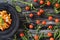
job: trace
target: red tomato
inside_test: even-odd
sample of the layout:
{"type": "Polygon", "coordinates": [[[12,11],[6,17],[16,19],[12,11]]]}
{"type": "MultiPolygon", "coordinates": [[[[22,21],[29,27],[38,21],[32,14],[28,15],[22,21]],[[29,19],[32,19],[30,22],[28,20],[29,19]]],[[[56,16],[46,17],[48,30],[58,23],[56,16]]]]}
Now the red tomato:
{"type": "Polygon", "coordinates": [[[57,2],[55,5],[56,8],[59,8],[60,6],[59,2],[58,4],[57,2]]]}
{"type": "Polygon", "coordinates": [[[45,20],[41,22],[43,23],[41,24],[46,25],[46,21],[45,20]]]}
{"type": "Polygon", "coordinates": [[[24,8],[28,11],[31,9],[29,8],[31,7],[27,6],[24,8]]]}
{"type": "Polygon", "coordinates": [[[40,20],[36,20],[36,24],[40,24],[40,20]]]}
{"type": "Polygon", "coordinates": [[[51,21],[53,18],[52,16],[49,16],[48,19],[49,20],[51,21]]]}
{"type": "Polygon", "coordinates": [[[20,37],[23,37],[24,35],[24,33],[20,33],[20,37]]]}
{"type": "Polygon", "coordinates": [[[42,14],[39,12],[37,12],[37,15],[40,16],[42,14]]]}
{"type": "Polygon", "coordinates": [[[40,0],[40,3],[41,5],[45,3],[44,2],[43,0],[40,0]]]}
{"type": "Polygon", "coordinates": [[[47,1],[47,6],[50,6],[51,4],[51,2],[49,1],[47,1]]]}
{"type": "Polygon", "coordinates": [[[52,33],[50,32],[48,32],[48,37],[51,37],[52,35],[52,33]]]}
{"type": "Polygon", "coordinates": [[[51,25],[47,27],[50,29],[52,29],[54,27],[51,25]]]}
{"type": "Polygon", "coordinates": [[[52,38],[51,36],[50,40],[54,40],[53,36],[52,38]]]}
{"type": "Polygon", "coordinates": [[[36,34],[34,37],[35,40],[38,40],[39,38],[38,34],[37,36],[36,34]]]}
{"type": "Polygon", "coordinates": [[[34,2],[38,2],[38,0],[34,0],[34,2]]]}
{"type": "Polygon", "coordinates": [[[39,12],[42,14],[44,13],[44,10],[42,9],[41,8],[39,12]]]}
{"type": "Polygon", "coordinates": [[[31,12],[29,15],[30,19],[31,18],[34,16],[31,12]]]}
{"type": "Polygon", "coordinates": [[[29,26],[30,29],[33,29],[33,25],[31,23],[29,26]]]}
{"type": "Polygon", "coordinates": [[[58,17],[56,20],[55,18],[55,22],[58,23],[59,21],[58,17]]]}

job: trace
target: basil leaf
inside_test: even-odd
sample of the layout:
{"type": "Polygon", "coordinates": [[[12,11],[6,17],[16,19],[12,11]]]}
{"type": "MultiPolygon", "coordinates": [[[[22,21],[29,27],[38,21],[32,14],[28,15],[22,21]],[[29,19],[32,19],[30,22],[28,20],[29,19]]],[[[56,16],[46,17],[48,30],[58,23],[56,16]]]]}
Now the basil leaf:
{"type": "Polygon", "coordinates": [[[18,6],[15,7],[18,12],[21,12],[22,11],[20,7],[18,6]]]}

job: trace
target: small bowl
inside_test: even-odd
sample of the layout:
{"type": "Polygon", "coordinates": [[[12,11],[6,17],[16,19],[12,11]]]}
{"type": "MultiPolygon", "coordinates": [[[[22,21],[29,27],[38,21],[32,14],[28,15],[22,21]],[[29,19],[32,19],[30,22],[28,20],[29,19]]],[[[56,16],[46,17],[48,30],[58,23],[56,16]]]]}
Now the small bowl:
{"type": "Polygon", "coordinates": [[[12,23],[9,28],[3,31],[0,31],[0,38],[7,38],[13,36],[14,34],[17,30],[19,26],[19,19],[18,14],[15,8],[11,5],[7,3],[0,3],[0,10],[5,10],[11,14],[12,22],[12,23]]]}

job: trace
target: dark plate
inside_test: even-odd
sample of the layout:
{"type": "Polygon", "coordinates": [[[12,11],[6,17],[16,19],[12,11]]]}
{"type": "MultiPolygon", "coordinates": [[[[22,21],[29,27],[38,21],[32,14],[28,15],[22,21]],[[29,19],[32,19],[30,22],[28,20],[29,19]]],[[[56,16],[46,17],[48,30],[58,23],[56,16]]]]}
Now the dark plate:
{"type": "Polygon", "coordinates": [[[1,38],[5,38],[10,37],[15,33],[19,26],[19,18],[15,8],[9,4],[5,3],[0,3],[0,10],[7,10],[11,15],[12,20],[12,24],[11,24],[9,29],[7,29],[4,31],[0,31],[0,36],[1,38]]]}

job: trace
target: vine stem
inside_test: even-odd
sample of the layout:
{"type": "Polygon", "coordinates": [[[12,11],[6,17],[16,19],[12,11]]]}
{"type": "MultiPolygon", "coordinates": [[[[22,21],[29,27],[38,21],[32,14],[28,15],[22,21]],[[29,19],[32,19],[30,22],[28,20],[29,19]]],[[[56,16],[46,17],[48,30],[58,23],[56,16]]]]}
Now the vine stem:
{"type": "Polygon", "coordinates": [[[27,18],[25,13],[25,16],[26,20],[29,24],[30,23],[29,18],[28,20],[28,16],[27,18]]]}
{"type": "Polygon", "coordinates": [[[19,2],[29,5],[31,5],[31,3],[28,3],[23,1],[19,1],[19,2]]]}
{"type": "Polygon", "coordinates": [[[38,33],[41,27],[41,25],[37,25],[38,28],[36,30],[37,32],[35,33],[38,33]]]}
{"type": "MultiPolygon", "coordinates": [[[[24,30],[27,32],[29,32],[29,31],[26,27],[24,24],[25,28],[28,30],[24,30]]],[[[32,34],[30,33],[29,34],[32,38],[32,34]]],[[[33,38],[32,40],[34,40],[33,38]]]]}
{"type": "Polygon", "coordinates": [[[22,1],[18,1],[20,2],[28,5],[32,8],[30,9],[38,10],[32,5],[34,4],[22,1]]]}

